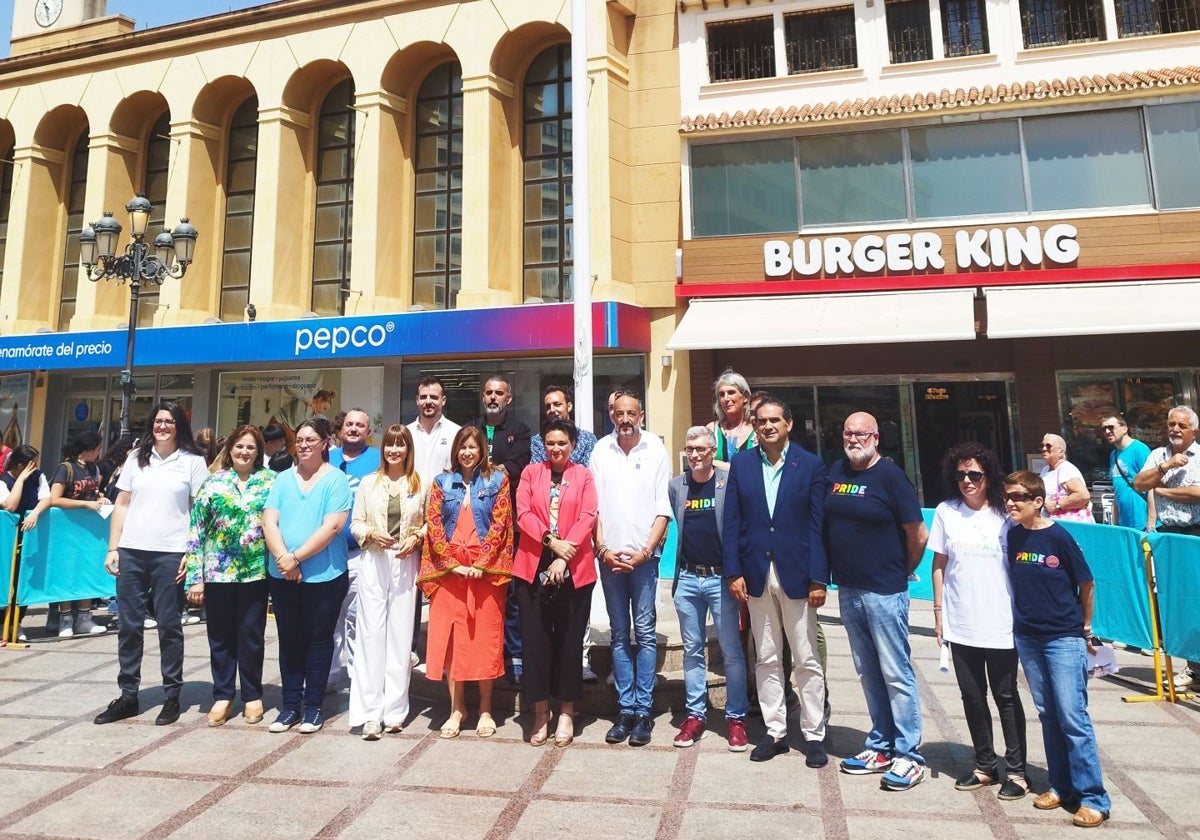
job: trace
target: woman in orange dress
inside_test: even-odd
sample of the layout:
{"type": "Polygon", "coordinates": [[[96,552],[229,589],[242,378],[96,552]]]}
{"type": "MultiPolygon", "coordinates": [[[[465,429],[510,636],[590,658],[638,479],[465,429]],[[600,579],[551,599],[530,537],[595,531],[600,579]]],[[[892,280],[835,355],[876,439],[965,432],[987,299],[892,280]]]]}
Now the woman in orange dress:
{"type": "Polygon", "coordinates": [[[513,521],[508,479],[503,471],[493,469],[486,456],[487,448],[483,430],[465,426],[456,434],[451,450],[451,472],[436,476],[429,491],[426,520],[428,526],[418,582],[430,601],[427,643],[427,678],[438,679],[445,673],[449,686],[452,711],[440,731],[441,738],[457,738],[466,715],[465,682],[479,683],[480,713],[475,734],[484,738],[494,735],[497,727],[491,713],[493,680],[503,675],[503,632],[506,589],[510,582],[513,559],[513,521]]]}

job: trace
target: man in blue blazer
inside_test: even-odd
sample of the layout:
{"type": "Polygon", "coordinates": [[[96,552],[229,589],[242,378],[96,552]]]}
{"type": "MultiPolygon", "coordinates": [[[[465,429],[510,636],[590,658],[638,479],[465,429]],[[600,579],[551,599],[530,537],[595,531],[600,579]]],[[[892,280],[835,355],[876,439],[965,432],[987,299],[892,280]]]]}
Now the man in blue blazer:
{"type": "Polygon", "coordinates": [[[817,609],[825,603],[829,574],[822,538],[824,498],[828,491],[827,473],[818,457],[788,442],[793,420],[789,406],[772,396],[760,401],[754,418],[758,447],[736,454],[731,461],[723,515],[723,571],[733,595],[749,605],[751,628],[757,648],[756,679],[760,704],[768,735],[751,753],[751,761],[765,761],[788,751],[785,694],[786,678],[782,666],[782,651],[785,638],[792,648],[795,681],[801,698],[801,721],[808,767],[822,767],[829,761],[825,750],[824,677],[818,654],[817,609]]]}

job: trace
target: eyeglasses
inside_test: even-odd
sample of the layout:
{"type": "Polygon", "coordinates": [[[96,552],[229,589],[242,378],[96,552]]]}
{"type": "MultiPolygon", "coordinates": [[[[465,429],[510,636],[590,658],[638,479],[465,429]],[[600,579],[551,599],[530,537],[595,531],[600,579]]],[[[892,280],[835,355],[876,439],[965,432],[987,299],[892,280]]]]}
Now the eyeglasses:
{"type": "Polygon", "coordinates": [[[310,448],[318,446],[322,444],[324,439],[319,437],[307,438],[301,438],[297,437],[295,440],[295,446],[298,448],[310,448]]]}
{"type": "Polygon", "coordinates": [[[972,470],[964,471],[960,470],[955,472],[954,476],[956,481],[960,483],[966,480],[976,484],[980,483],[985,477],[985,473],[977,470],[972,470]]]}
{"type": "Polygon", "coordinates": [[[1123,424],[1115,425],[1113,424],[1101,425],[1101,430],[1105,433],[1109,433],[1114,432],[1118,428],[1123,426],[1123,424]]]}
{"type": "Polygon", "coordinates": [[[702,446],[689,446],[684,449],[685,454],[691,455],[694,454],[704,454],[712,450],[712,447],[702,446]]]}
{"type": "Polygon", "coordinates": [[[176,421],[173,419],[156,419],[152,422],[154,426],[161,426],[170,427],[176,425],[176,421]]]}
{"type": "Polygon", "coordinates": [[[848,440],[856,440],[863,441],[868,440],[878,433],[873,431],[863,432],[844,430],[843,433],[843,439],[848,440]]]}
{"type": "Polygon", "coordinates": [[[1031,501],[1038,497],[1025,492],[1016,492],[1014,493],[1005,493],[1004,497],[1006,501],[1016,503],[1022,503],[1031,501]]]}
{"type": "Polygon", "coordinates": [[[1041,451],[1053,450],[1053,444],[1043,443],[1040,447],[1041,451]]]}

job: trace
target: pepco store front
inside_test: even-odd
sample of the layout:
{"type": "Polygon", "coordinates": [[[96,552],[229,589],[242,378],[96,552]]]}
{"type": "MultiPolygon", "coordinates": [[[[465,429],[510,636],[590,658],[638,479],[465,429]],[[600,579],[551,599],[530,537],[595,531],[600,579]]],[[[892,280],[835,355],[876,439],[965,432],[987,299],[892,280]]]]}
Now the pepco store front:
{"type": "Polygon", "coordinates": [[[880,420],[880,448],[905,469],[929,506],[944,498],[939,465],[946,448],[962,439],[978,440],[999,453],[1006,467],[1038,466],[1041,435],[1060,432],[1068,441],[1068,458],[1083,470],[1095,492],[1107,481],[1107,450],[1098,427],[1105,414],[1124,411],[1135,436],[1153,446],[1163,442],[1167,408],[1179,404],[1196,405],[1200,348],[1200,244],[1198,211],[1128,217],[1067,218],[1031,223],[867,231],[829,235],[717,237],[685,241],[677,298],[688,307],[667,347],[690,352],[694,421],[711,415],[711,381],[729,366],[746,376],[753,389],[767,389],[787,399],[795,415],[794,440],[830,461],[841,455],[841,423],[851,411],[868,410],[880,420]]]}

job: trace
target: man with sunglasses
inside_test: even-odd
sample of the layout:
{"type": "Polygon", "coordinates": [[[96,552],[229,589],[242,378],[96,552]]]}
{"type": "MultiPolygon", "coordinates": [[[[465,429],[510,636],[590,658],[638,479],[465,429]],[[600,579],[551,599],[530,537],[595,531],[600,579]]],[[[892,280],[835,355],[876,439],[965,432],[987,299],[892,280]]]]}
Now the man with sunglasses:
{"type": "Polygon", "coordinates": [[[908,577],[920,562],[928,536],[916,491],[901,468],[878,453],[878,421],[868,413],[852,413],[844,423],[843,440],[846,457],[832,464],[829,471],[830,489],[824,508],[825,548],[834,582],[839,585],[839,605],[856,669],[860,676],[872,724],[861,753],[841,761],[840,771],[853,775],[882,774],[881,789],[903,792],[920,783],[926,776],[925,761],[919,750],[922,734],[920,699],[909,644],[909,604],[908,577]]]}
{"type": "Polygon", "coordinates": [[[1143,468],[1150,454],[1150,449],[1146,444],[1130,436],[1127,423],[1121,415],[1112,415],[1102,420],[1101,431],[1105,439],[1113,448],[1109,457],[1110,473],[1114,489],[1113,524],[1140,530],[1146,526],[1147,504],[1145,495],[1134,487],[1134,479],[1143,468]]]}

